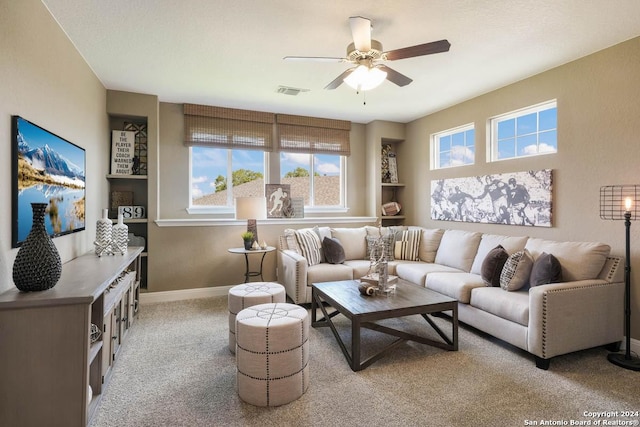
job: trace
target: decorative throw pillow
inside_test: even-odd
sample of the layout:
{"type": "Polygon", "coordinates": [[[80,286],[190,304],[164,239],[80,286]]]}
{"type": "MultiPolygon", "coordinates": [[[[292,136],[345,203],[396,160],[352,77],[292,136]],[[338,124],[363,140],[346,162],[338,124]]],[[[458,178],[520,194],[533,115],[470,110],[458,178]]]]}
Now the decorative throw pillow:
{"type": "Polygon", "coordinates": [[[498,245],[493,249],[488,252],[481,266],[481,275],[482,279],[487,286],[500,287],[500,279],[503,268],[509,256],[509,255],[502,245],[498,245]]]}
{"type": "Polygon", "coordinates": [[[544,252],[534,261],[529,281],[531,287],[551,283],[557,283],[562,281],[562,271],[560,263],[554,255],[544,252]]]}
{"type": "Polygon", "coordinates": [[[528,283],[533,264],[533,260],[528,250],[524,249],[524,250],[516,252],[509,256],[502,270],[500,277],[500,285],[502,289],[509,291],[515,291],[524,287],[528,283]]]}
{"type": "Polygon", "coordinates": [[[409,230],[404,230],[396,233],[395,238],[396,242],[395,243],[394,258],[400,260],[419,261],[419,249],[422,230],[420,229],[413,229],[409,230]]]}
{"type": "Polygon", "coordinates": [[[299,230],[295,232],[296,241],[301,255],[306,259],[309,266],[317,265],[321,263],[321,243],[317,233],[311,230],[299,230]]]}
{"type": "Polygon", "coordinates": [[[389,261],[394,261],[394,250],[395,238],[394,234],[387,234],[381,237],[366,236],[367,246],[366,259],[370,261],[372,252],[375,259],[379,259],[381,255],[381,252],[384,246],[384,260],[389,261]],[[379,246],[377,242],[382,241],[383,247],[379,246]]]}
{"type": "Polygon", "coordinates": [[[324,237],[322,244],[323,251],[327,262],[331,264],[342,264],[345,260],[345,252],[343,247],[338,239],[329,237],[324,237]]]}

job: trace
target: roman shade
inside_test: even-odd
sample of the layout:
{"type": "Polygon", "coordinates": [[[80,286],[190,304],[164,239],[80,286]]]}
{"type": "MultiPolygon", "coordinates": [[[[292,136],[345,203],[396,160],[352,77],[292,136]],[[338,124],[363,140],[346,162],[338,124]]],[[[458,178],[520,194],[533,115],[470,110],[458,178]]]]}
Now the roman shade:
{"type": "Polygon", "coordinates": [[[276,118],[278,138],[278,151],[317,154],[328,154],[350,156],[350,133],[351,123],[347,121],[291,115],[278,114],[276,118]]]}
{"type": "Polygon", "coordinates": [[[184,104],[184,145],[189,146],[203,146],[232,149],[249,149],[265,151],[272,151],[275,114],[271,113],[192,104],[184,104]]]}

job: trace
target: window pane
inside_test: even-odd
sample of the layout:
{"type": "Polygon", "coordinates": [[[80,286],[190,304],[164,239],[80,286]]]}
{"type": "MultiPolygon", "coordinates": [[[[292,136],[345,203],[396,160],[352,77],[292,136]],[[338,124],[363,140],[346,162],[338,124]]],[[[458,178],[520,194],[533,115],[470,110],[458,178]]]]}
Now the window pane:
{"type": "Polygon", "coordinates": [[[498,134],[497,136],[498,140],[501,140],[514,137],[515,135],[515,119],[511,119],[507,120],[501,121],[498,124],[498,134]]]}
{"type": "Polygon", "coordinates": [[[510,138],[498,142],[498,159],[502,159],[515,157],[515,138],[510,138]]]}
{"type": "Polygon", "coordinates": [[[526,156],[538,154],[537,139],[537,134],[529,135],[522,137],[517,138],[517,150],[518,156],[526,156]]]}
{"type": "Polygon", "coordinates": [[[539,135],[539,153],[546,153],[557,152],[557,131],[553,130],[554,131],[541,132],[539,135]]]}
{"type": "Polygon", "coordinates": [[[264,196],[264,155],[263,151],[247,150],[231,150],[220,148],[201,147],[193,146],[192,153],[191,181],[192,183],[191,194],[192,206],[209,206],[232,207],[234,197],[241,196],[264,196]]]}
{"type": "Polygon", "coordinates": [[[550,108],[539,113],[539,131],[557,129],[557,108],[550,108]]]}
{"type": "Polygon", "coordinates": [[[446,152],[440,152],[439,159],[439,168],[443,168],[451,166],[450,161],[450,152],[448,151],[446,152]]]}
{"type": "Polygon", "coordinates": [[[466,143],[467,147],[473,147],[475,144],[475,130],[473,129],[465,132],[466,143]]]}
{"type": "Polygon", "coordinates": [[[439,149],[441,150],[439,151],[447,151],[451,149],[451,137],[452,136],[449,135],[442,137],[439,138],[440,145],[439,149]]]}
{"type": "Polygon", "coordinates": [[[336,155],[314,154],[314,181],[313,185],[314,191],[314,206],[336,206],[340,205],[340,190],[341,180],[340,175],[341,171],[340,164],[340,156],[336,155]]]}
{"type": "Polygon", "coordinates": [[[311,159],[311,155],[303,153],[280,153],[281,183],[290,185],[291,197],[303,197],[305,206],[310,205],[310,181],[311,159]]]}
{"type": "Polygon", "coordinates": [[[467,164],[472,164],[474,159],[474,154],[473,150],[466,147],[460,146],[455,146],[451,152],[451,166],[459,166],[467,164]]]}
{"type": "Polygon", "coordinates": [[[452,135],[452,146],[463,146],[465,142],[464,139],[464,134],[465,133],[461,132],[452,135]]]}
{"type": "Polygon", "coordinates": [[[444,131],[431,135],[432,140],[437,142],[436,143],[431,154],[432,163],[436,169],[473,164],[475,160],[473,145],[475,132],[472,123],[461,127],[444,131]]]}
{"type": "Polygon", "coordinates": [[[532,113],[517,118],[517,135],[524,135],[528,134],[535,133],[537,129],[537,113],[532,113]]]}

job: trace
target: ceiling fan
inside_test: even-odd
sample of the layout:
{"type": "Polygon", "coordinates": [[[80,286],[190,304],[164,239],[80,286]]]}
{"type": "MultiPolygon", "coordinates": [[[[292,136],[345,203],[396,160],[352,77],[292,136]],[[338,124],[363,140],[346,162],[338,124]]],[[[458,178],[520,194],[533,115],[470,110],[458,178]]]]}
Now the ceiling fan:
{"type": "Polygon", "coordinates": [[[371,20],[360,16],[349,17],[349,20],[353,41],[347,46],[347,56],[343,58],[335,57],[317,57],[287,56],[282,59],[289,61],[349,62],[355,65],[342,73],[324,88],[330,90],[335,89],[345,82],[357,90],[367,90],[376,87],[386,79],[399,86],[405,86],[412,82],[412,79],[383,64],[382,62],[410,58],[449,51],[450,44],[446,39],[384,52],[380,42],[371,38],[371,20]]]}

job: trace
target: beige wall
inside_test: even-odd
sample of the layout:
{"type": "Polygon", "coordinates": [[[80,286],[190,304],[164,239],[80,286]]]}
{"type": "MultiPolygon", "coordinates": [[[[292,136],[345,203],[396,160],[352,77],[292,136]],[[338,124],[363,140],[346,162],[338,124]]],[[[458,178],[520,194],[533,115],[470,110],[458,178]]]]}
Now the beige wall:
{"type": "Polygon", "coordinates": [[[0,158],[2,162],[0,169],[0,203],[2,207],[0,218],[0,292],[13,287],[12,266],[18,249],[11,249],[11,212],[12,200],[11,177],[11,115],[20,115],[42,127],[86,149],[86,231],[53,239],[64,263],[90,250],[95,236],[95,224],[107,192],[106,174],[108,169],[109,147],[107,119],[105,108],[105,89],[87,65],[47,10],[39,0],[8,1],[2,0],[0,4],[0,86],[0,158]]]}
{"type": "MultiPolygon", "coordinates": [[[[557,240],[600,241],[610,244],[614,254],[624,255],[624,223],[620,221],[604,221],[599,218],[599,190],[601,186],[617,184],[640,184],[640,37],[629,41],[407,124],[407,136],[398,162],[401,169],[410,171],[404,195],[408,222],[429,227],[456,228],[500,234],[527,235],[557,240]],[[430,182],[435,179],[530,170],[553,168],[553,227],[548,228],[444,222],[430,220],[430,182]],[[558,153],[554,154],[492,163],[486,163],[487,140],[486,125],[489,117],[552,99],[557,99],[558,113],[558,153]],[[429,137],[432,133],[472,122],[476,124],[476,165],[429,171],[429,137]]],[[[640,338],[640,268],[640,221],[632,225],[632,336],[640,338]]]]}

